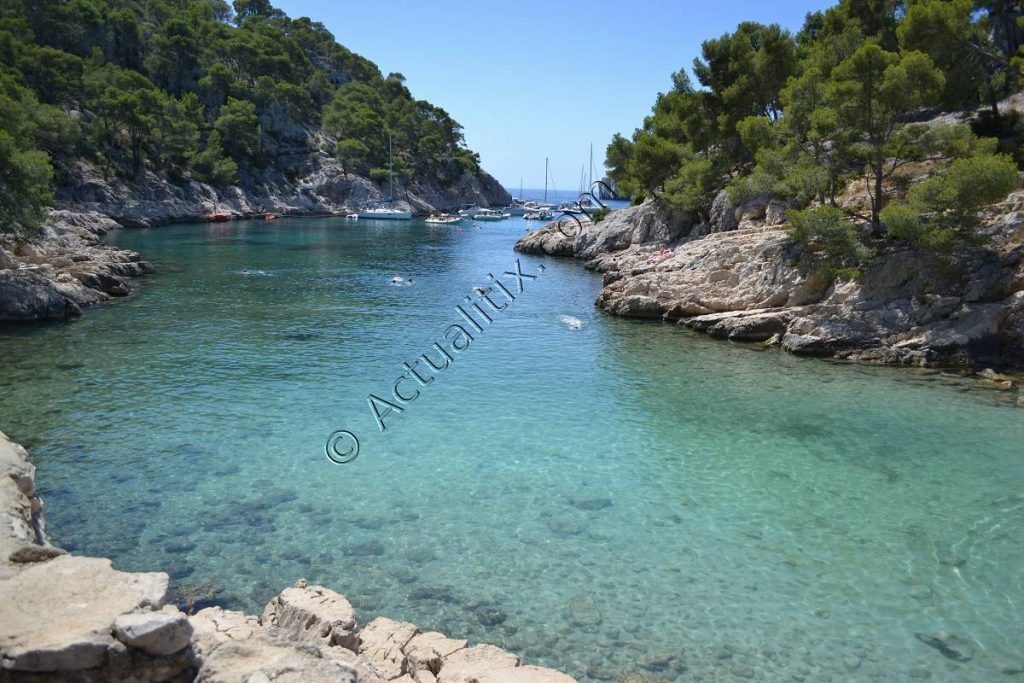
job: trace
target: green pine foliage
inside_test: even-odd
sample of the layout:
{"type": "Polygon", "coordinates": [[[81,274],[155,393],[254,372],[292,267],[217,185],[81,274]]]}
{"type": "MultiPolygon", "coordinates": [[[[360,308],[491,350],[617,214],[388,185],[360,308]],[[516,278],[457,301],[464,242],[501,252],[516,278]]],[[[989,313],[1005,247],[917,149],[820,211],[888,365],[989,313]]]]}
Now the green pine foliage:
{"type": "Polygon", "coordinates": [[[692,70],[700,85],[696,88],[684,71],[672,75],[672,89],[656,97],[652,112],[630,138],[616,134],[607,149],[606,162],[617,188],[636,202],[651,197],[705,219],[714,197],[725,188],[733,205],[768,195],[791,206],[791,235],[803,248],[806,263],[831,276],[853,275],[886,240],[906,240],[918,246],[946,250],[959,241],[972,238],[980,207],[1001,200],[1018,185],[1017,164],[1024,164],[1024,126],[1015,112],[999,112],[998,101],[1021,89],[1024,64],[1024,7],[1009,0],[840,0],[835,7],[808,15],[803,28],[794,36],[777,26],[742,22],[735,31],[705,42],[692,70]],[[921,124],[941,111],[981,111],[970,125],[921,124]],[[931,172],[921,183],[909,182],[914,163],[931,172]],[[861,188],[862,201],[839,201],[849,187],[861,188]]]}
{"type": "Polygon", "coordinates": [[[305,17],[292,20],[265,0],[236,0],[231,6],[222,0],[7,0],[0,8],[0,231],[26,233],[39,226],[43,209],[77,159],[91,160],[108,176],[132,181],[144,172],[158,172],[177,184],[194,178],[220,186],[249,182],[267,173],[295,174],[296,159],[310,158],[316,144],[335,154],[346,171],[364,174],[387,165],[387,135],[392,133],[396,175],[455,183],[465,171],[478,172],[479,157],[465,146],[461,126],[442,109],[411,96],[400,73],[386,76],[371,62],[340,45],[322,24],[305,17]]]}

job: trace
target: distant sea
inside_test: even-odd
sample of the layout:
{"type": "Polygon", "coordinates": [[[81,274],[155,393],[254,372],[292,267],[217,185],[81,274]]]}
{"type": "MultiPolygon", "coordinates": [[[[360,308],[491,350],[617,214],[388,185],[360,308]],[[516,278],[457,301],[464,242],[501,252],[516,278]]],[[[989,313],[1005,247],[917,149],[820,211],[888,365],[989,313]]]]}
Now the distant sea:
{"type": "MultiPolygon", "coordinates": [[[[547,191],[547,201],[556,205],[565,202],[572,202],[577,200],[580,194],[578,189],[566,190],[555,190],[550,187],[547,191]]],[[[520,188],[505,187],[505,188],[514,198],[527,200],[543,201],[545,196],[545,190],[542,188],[538,189],[524,188],[520,197],[520,188]]],[[[601,200],[612,208],[616,208],[624,206],[628,206],[628,201],[612,200],[610,204],[608,200],[601,200]]]]}

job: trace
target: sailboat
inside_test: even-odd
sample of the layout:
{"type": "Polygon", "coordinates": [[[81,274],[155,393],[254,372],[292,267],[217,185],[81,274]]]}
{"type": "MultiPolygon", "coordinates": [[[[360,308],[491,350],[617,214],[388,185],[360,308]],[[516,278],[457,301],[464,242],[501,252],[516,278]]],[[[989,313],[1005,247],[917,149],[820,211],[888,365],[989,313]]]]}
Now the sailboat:
{"type": "MultiPolygon", "coordinates": [[[[358,212],[358,218],[362,219],[379,220],[409,220],[413,217],[411,211],[405,211],[388,207],[380,206],[365,209],[358,212]]],[[[388,134],[389,142],[389,170],[390,190],[388,204],[393,204],[394,196],[393,159],[392,138],[390,130],[388,134]]]]}

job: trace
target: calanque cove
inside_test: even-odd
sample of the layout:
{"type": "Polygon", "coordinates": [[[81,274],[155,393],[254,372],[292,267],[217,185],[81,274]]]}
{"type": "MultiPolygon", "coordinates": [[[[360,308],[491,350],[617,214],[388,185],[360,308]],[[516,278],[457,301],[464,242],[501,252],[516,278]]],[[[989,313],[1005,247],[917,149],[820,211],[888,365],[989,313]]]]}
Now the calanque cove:
{"type": "Polygon", "coordinates": [[[1024,681],[1024,643],[1020,635],[1024,460],[1024,7],[995,0],[901,0],[780,3],[767,24],[744,20],[742,3],[724,3],[725,25],[677,8],[647,27],[591,23],[583,6],[547,8],[567,25],[580,20],[607,49],[608,75],[621,82],[660,70],[630,135],[613,134],[629,92],[608,84],[572,104],[577,120],[530,81],[464,91],[494,59],[472,35],[462,53],[394,47],[406,22],[435,33],[459,18],[445,4],[370,24],[325,5],[322,21],[261,0],[12,0],[0,6],[0,665],[0,682],[668,683],[678,681],[1024,681]],[[519,188],[519,109],[545,110],[563,139],[592,128],[606,136],[575,192],[556,192],[546,156],[562,142],[528,129],[545,177],[519,188]],[[380,33],[382,64],[416,61],[459,82],[459,99],[434,82],[452,112],[415,96],[424,73],[389,73],[342,45],[356,29],[380,33]],[[658,44],[670,68],[621,52],[621,42],[658,44]],[[464,110],[485,159],[469,148],[460,123],[464,110]]]}

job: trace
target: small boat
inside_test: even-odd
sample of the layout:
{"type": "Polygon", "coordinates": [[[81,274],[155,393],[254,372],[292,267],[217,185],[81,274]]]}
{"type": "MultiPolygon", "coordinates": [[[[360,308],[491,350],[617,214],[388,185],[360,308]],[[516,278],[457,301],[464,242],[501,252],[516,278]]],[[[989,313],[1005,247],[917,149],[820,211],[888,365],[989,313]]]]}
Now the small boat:
{"type": "Polygon", "coordinates": [[[360,214],[356,213],[350,213],[345,216],[346,221],[347,220],[358,220],[360,214]]]}
{"type": "Polygon", "coordinates": [[[264,216],[264,220],[270,221],[271,220],[276,220],[278,217],[278,215],[273,213],[266,213],[264,216]]]}
{"type": "Polygon", "coordinates": [[[464,218],[461,216],[444,213],[439,214],[433,214],[424,221],[430,224],[453,224],[461,222],[464,218]]]}
{"type": "Polygon", "coordinates": [[[464,218],[471,218],[478,213],[480,213],[483,209],[477,205],[471,204],[463,205],[457,210],[458,215],[464,218]]]}
{"type": "Polygon", "coordinates": [[[213,211],[206,214],[206,219],[211,222],[225,222],[230,221],[232,217],[230,213],[224,212],[213,211]]]}
{"type": "Polygon", "coordinates": [[[481,209],[479,213],[473,215],[473,220],[486,221],[498,221],[508,218],[512,215],[509,213],[491,209],[481,209]]]}
{"type": "Polygon", "coordinates": [[[382,220],[411,220],[412,216],[411,211],[405,211],[384,207],[375,207],[373,208],[365,209],[358,212],[357,216],[359,219],[382,220]]]}
{"type": "Polygon", "coordinates": [[[546,209],[537,209],[529,211],[523,216],[525,220],[537,220],[548,221],[553,220],[553,215],[551,211],[545,208],[546,209]]]}

